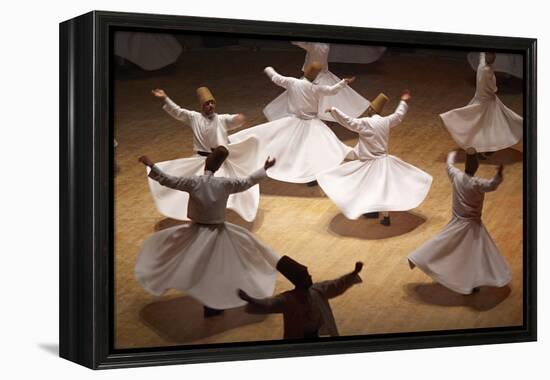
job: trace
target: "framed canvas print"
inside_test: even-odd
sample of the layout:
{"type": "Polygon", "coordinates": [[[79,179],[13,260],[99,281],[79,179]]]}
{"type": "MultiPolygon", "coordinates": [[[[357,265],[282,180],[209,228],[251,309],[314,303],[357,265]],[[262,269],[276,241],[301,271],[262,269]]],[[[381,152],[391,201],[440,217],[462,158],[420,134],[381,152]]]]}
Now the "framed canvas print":
{"type": "Polygon", "coordinates": [[[536,46],[534,39],[421,32],[95,11],[60,23],[60,356],[91,368],[107,368],[529,341],[536,340],[536,46]]]}

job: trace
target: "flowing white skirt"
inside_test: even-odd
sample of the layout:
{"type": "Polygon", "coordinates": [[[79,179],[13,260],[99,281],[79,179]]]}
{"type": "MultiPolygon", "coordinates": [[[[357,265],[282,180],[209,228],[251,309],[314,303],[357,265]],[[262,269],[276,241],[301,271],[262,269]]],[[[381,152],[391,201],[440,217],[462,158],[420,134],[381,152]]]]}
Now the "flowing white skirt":
{"type": "Polygon", "coordinates": [[[449,111],[440,115],[442,121],[456,143],[462,148],[474,147],[479,152],[489,152],[501,150],[509,147],[519,142],[523,134],[523,118],[515,113],[504,105],[496,95],[493,99],[489,100],[479,101],[474,98],[467,106],[449,111]]]}
{"type": "Polygon", "coordinates": [[[181,45],[172,35],[156,33],[130,32],[121,31],[115,32],[114,54],[124,58],[132,62],[145,70],[156,70],[173,63],[177,61],[182,51],[181,45]]]}
{"type": "MultiPolygon", "coordinates": [[[[497,53],[495,62],[492,65],[493,70],[496,72],[503,72],[514,76],[518,78],[523,78],[523,59],[522,55],[518,54],[507,54],[497,53]]],[[[473,53],[468,53],[467,58],[470,65],[473,70],[477,71],[479,64],[479,53],[475,53],[471,52],[473,53]]]]}
{"type": "Polygon", "coordinates": [[[144,289],[154,295],[160,296],[168,289],[175,289],[186,292],[208,307],[219,309],[227,309],[241,306],[247,303],[237,296],[237,289],[243,289],[253,297],[262,298],[273,296],[277,272],[275,266],[280,257],[275,252],[260,241],[251,233],[245,229],[230,223],[208,225],[192,223],[173,227],[154,233],[144,241],[135,266],[135,277],[144,289]]]}
{"type": "MultiPolygon", "coordinates": [[[[323,120],[330,121],[336,121],[330,114],[324,111],[333,106],[338,108],[351,117],[358,117],[369,107],[370,102],[359,94],[349,86],[346,86],[334,95],[322,97],[319,103],[318,112],[318,117],[323,120]]],[[[272,101],[263,109],[263,113],[270,122],[291,115],[288,106],[288,93],[285,91],[272,101]]],[[[318,77],[317,83],[321,85],[334,85],[342,80],[329,71],[326,72],[321,72],[318,77]]]]}
{"type": "Polygon", "coordinates": [[[388,155],[381,158],[362,161],[357,160],[346,163],[336,168],[321,173],[317,178],[319,185],[330,199],[342,212],[347,219],[357,219],[366,212],[405,211],[415,208],[424,200],[428,193],[432,182],[432,176],[394,156],[388,155]]]}
{"type": "MultiPolygon", "coordinates": [[[[258,141],[254,139],[246,139],[238,143],[228,145],[229,155],[227,159],[216,172],[214,176],[235,178],[248,176],[261,166],[257,163],[258,147],[258,141]]],[[[172,219],[189,220],[187,216],[187,208],[189,197],[188,193],[163,186],[148,177],[149,187],[158,211],[163,215],[172,219]]],[[[259,204],[259,185],[255,185],[246,191],[230,195],[226,206],[237,213],[245,220],[249,222],[255,220],[259,204]]],[[[166,173],[175,176],[198,176],[204,174],[204,165],[206,157],[195,155],[190,157],[157,163],[156,166],[166,173]]],[[[146,168],[148,174],[150,169],[146,168]]]]}
{"type": "Polygon", "coordinates": [[[387,47],[375,46],[350,45],[344,44],[331,44],[330,50],[328,58],[328,62],[354,63],[361,64],[368,64],[377,61],[383,55],[387,47]]]}
{"type": "Polygon", "coordinates": [[[409,255],[408,260],[442,285],[460,294],[470,294],[475,287],[488,286],[503,287],[511,281],[511,272],[505,260],[501,255],[496,245],[480,220],[454,217],[440,233],[409,255]]]}
{"type": "Polygon", "coordinates": [[[352,152],[352,148],[342,143],[327,125],[318,119],[305,120],[293,116],[287,117],[246,129],[229,137],[231,142],[237,142],[254,136],[259,142],[258,165],[262,164],[268,156],[277,159],[276,164],[266,172],[269,177],[281,181],[295,183],[307,183],[315,180],[317,174],[330,168],[336,167],[352,152]]]}

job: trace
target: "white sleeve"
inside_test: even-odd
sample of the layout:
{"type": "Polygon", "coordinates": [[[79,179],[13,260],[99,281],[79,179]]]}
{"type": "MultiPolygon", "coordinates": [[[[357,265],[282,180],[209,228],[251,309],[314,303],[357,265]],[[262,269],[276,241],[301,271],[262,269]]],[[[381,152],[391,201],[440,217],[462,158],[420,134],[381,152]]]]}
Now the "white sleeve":
{"type": "Polygon", "coordinates": [[[238,114],[221,114],[223,115],[218,115],[218,116],[223,123],[225,129],[228,131],[241,127],[244,123],[244,121],[239,121],[238,114]]]}
{"type": "Polygon", "coordinates": [[[392,128],[400,124],[403,120],[408,110],[408,105],[405,101],[401,100],[398,106],[394,112],[394,113],[388,116],[390,128],[392,128]]]}
{"type": "Polygon", "coordinates": [[[314,85],[314,91],[323,95],[333,95],[337,93],[348,84],[347,83],[346,81],[342,79],[341,81],[331,86],[325,85],[314,85]]]}
{"type": "Polygon", "coordinates": [[[183,122],[190,125],[193,112],[180,107],[169,98],[167,96],[165,99],[165,103],[162,108],[170,115],[174,118],[183,122]]]}
{"type": "Polygon", "coordinates": [[[361,133],[365,134],[365,132],[369,133],[370,129],[368,123],[361,120],[357,118],[353,118],[347,115],[336,107],[332,107],[330,112],[334,119],[340,124],[346,128],[352,131],[357,133],[361,133]]]}
{"type": "Polygon", "coordinates": [[[279,86],[284,88],[287,89],[294,78],[286,77],[279,74],[271,67],[267,67],[263,70],[269,78],[270,78],[272,82],[279,86]]]}

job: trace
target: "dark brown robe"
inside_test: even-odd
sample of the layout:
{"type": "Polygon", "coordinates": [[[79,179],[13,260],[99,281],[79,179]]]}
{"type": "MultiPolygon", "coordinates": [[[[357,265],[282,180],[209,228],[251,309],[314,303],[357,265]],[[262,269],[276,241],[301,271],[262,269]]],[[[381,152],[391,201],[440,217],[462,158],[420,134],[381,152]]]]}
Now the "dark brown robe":
{"type": "Polygon", "coordinates": [[[284,321],[284,339],[290,339],[317,337],[321,335],[339,336],[332,311],[329,304],[328,300],[342,294],[353,285],[362,282],[358,274],[352,272],[336,279],[315,283],[308,289],[296,288],[272,297],[261,299],[250,298],[246,311],[253,314],[282,313],[284,321]]]}

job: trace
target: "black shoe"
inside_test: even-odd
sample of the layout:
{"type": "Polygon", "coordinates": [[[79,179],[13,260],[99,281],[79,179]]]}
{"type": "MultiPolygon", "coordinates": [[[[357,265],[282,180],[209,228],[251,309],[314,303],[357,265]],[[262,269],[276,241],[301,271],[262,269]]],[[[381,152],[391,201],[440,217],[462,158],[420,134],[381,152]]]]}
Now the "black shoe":
{"type": "Polygon", "coordinates": [[[315,179],[314,181],[309,182],[308,181],[307,186],[310,187],[318,186],[318,183],[315,179]]]}
{"type": "Polygon", "coordinates": [[[379,212],[371,212],[363,214],[364,216],[365,217],[369,219],[375,219],[379,218],[379,212]]]}
{"type": "Polygon", "coordinates": [[[216,309],[205,306],[203,306],[203,316],[206,318],[212,317],[223,314],[224,312],[224,310],[216,309]]]}
{"type": "Polygon", "coordinates": [[[384,216],[382,220],[381,219],[380,224],[384,225],[385,226],[390,226],[391,223],[390,218],[389,216],[384,216]]]}

